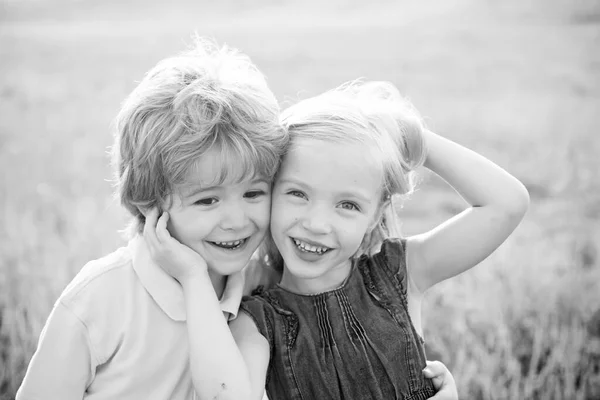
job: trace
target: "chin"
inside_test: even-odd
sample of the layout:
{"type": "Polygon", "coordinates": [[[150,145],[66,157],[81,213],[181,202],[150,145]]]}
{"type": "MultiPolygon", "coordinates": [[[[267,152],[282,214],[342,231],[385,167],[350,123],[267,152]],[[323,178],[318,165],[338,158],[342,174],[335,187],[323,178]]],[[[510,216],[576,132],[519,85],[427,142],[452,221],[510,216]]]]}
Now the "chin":
{"type": "Polygon", "coordinates": [[[245,259],[247,260],[237,262],[221,263],[217,268],[213,268],[213,271],[221,275],[230,275],[240,271],[245,267],[249,260],[250,259],[245,259]]]}
{"type": "Polygon", "coordinates": [[[286,268],[290,273],[293,277],[304,279],[312,279],[317,278],[323,274],[324,270],[320,268],[316,267],[311,267],[304,265],[300,262],[296,261],[291,263],[287,263],[284,261],[286,268]]]}

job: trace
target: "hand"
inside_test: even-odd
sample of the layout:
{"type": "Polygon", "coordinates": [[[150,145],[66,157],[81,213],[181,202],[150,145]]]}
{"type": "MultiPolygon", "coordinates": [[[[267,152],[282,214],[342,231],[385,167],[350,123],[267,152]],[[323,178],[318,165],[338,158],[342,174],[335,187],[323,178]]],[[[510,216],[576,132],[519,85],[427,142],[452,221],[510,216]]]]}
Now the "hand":
{"type": "Polygon", "coordinates": [[[431,379],[437,392],[431,399],[436,400],[458,400],[458,396],[456,384],[452,375],[446,366],[439,361],[427,361],[427,366],[423,371],[424,376],[431,379]]]}
{"type": "Polygon", "coordinates": [[[165,211],[158,219],[158,211],[155,207],[147,214],[143,234],[145,240],[152,258],[162,269],[182,284],[187,280],[201,274],[207,274],[207,265],[204,259],[196,252],[172,237],[167,229],[167,223],[170,215],[165,211]]]}

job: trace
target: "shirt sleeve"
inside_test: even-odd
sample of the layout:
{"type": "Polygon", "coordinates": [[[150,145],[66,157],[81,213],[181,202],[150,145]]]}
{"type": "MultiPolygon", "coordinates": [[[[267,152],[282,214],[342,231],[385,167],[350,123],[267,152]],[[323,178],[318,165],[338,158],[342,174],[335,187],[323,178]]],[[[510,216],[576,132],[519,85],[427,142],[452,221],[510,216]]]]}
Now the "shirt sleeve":
{"type": "Polygon", "coordinates": [[[16,395],[16,400],[35,400],[39,399],[58,400],[82,400],[87,387],[92,381],[96,366],[86,326],[75,314],[59,301],[53,309],[41,333],[37,349],[32,358],[23,381],[16,395]]]}
{"type": "Polygon", "coordinates": [[[406,240],[404,239],[392,238],[384,240],[380,252],[373,257],[375,264],[387,275],[388,283],[392,284],[396,290],[400,292],[403,300],[407,301],[408,276],[406,262],[406,240]]]}
{"type": "Polygon", "coordinates": [[[240,307],[254,322],[260,334],[268,341],[270,350],[270,360],[273,355],[273,344],[274,340],[273,335],[273,330],[274,322],[271,317],[271,313],[269,311],[269,305],[264,299],[257,296],[244,296],[240,307]]]}

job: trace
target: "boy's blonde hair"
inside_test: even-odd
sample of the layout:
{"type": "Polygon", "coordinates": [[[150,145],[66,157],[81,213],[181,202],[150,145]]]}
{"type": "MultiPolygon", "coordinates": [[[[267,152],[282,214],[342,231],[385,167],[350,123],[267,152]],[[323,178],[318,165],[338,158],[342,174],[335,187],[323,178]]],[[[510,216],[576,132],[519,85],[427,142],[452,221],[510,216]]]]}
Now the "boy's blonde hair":
{"type": "Polygon", "coordinates": [[[256,176],[272,179],[279,166],[280,157],[287,142],[287,133],[279,123],[279,106],[264,77],[247,56],[227,46],[219,47],[214,42],[196,37],[192,48],[177,56],[165,59],[152,68],[124,102],[116,119],[115,141],[112,149],[117,191],[121,203],[133,216],[132,233],[141,232],[145,218],[141,211],[154,207],[163,208],[170,200],[175,190],[186,183],[186,176],[206,151],[213,149],[221,153],[223,168],[213,183],[238,182],[256,176]]]}
{"type": "MultiPolygon", "coordinates": [[[[383,177],[381,203],[382,208],[373,229],[367,232],[356,256],[375,252],[386,237],[400,236],[394,202],[394,197],[408,196],[414,189],[414,169],[423,164],[426,154],[423,132],[424,124],[419,114],[409,101],[402,97],[393,84],[386,82],[365,82],[357,80],[345,84],[335,89],[302,101],[284,110],[282,114],[282,124],[289,131],[291,147],[299,139],[308,138],[336,142],[352,142],[364,145],[366,154],[381,162],[383,177]]],[[[282,266],[282,261],[270,237],[266,246],[266,253],[272,264],[278,268],[282,266]]]]}

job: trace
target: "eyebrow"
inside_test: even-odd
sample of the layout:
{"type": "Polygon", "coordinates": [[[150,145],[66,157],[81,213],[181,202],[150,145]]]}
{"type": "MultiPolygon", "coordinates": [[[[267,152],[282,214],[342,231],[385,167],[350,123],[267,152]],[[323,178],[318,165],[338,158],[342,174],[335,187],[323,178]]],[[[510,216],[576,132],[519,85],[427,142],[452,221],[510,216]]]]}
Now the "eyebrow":
{"type": "MultiPolygon", "coordinates": [[[[219,185],[213,185],[207,186],[195,185],[191,185],[185,188],[182,192],[183,196],[187,198],[193,197],[203,192],[207,192],[218,189],[226,185],[223,184],[219,185]]],[[[262,183],[270,185],[270,180],[263,178],[259,178],[249,181],[249,185],[253,185],[262,183]]]]}
{"type": "MultiPolygon", "coordinates": [[[[345,192],[336,193],[336,196],[346,198],[359,200],[359,201],[369,205],[373,202],[368,199],[368,197],[359,192],[355,192],[343,191],[345,192]]],[[[281,184],[290,184],[299,186],[304,189],[310,188],[308,184],[294,179],[287,179],[282,179],[278,182],[281,184]]]]}
{"type": "Polygon", "coordinates": [[[188,198],[193,197],[201,193],[202,192],[213,190],[219,187],[219,185],[216,185],[204,187],[200,185],[194,185],[184,189],[183,192],[184,197],[188,198]]]}
{"type": "Polygon", "coordinates": [[[352,199],[353,198],[354,198],[365,204],[370,205],[372,202],[365,196],[361,193],[349,192],[341,192],[340,196],[352,199]]]}

